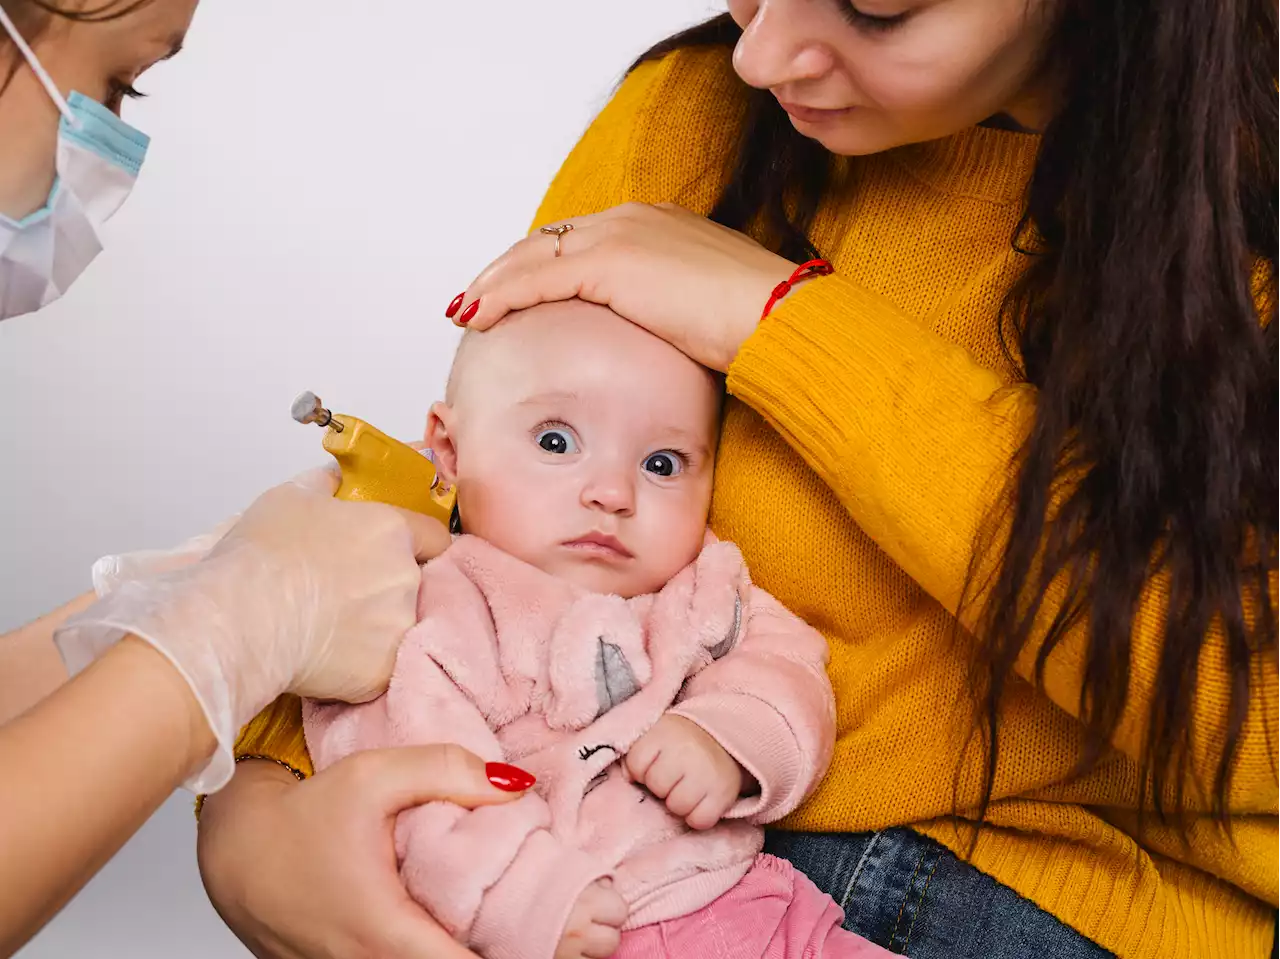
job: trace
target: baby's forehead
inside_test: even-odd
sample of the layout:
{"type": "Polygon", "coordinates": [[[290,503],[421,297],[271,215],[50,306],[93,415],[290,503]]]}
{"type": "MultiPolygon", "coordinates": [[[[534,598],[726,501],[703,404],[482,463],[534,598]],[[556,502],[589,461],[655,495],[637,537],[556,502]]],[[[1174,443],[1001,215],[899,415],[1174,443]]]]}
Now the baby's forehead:
{"type": "Polygon", "coordinates": [[[701,423],[709,411],[719,407],[719,386],[712,374],[667,343],[601,306],[574,300],[543,305],[513,314],[489,331],[465,333],[450,379],[450,403],[465,404],[482,401],[483,397],[506,404],[536,402],[540,397],[557,396],[589,402],[594,398],[625,398],[645,405],[655,415],[678,421],[701,423]]]}

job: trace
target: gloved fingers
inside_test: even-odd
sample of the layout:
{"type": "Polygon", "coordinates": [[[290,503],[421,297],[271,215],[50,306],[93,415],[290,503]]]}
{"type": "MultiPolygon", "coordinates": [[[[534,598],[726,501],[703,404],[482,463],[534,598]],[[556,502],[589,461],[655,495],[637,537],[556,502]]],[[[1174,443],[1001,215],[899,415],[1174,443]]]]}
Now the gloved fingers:
{"type": "Polygon", "coordinates": [[[420,564],[439,556],[452,543],[452,537],[447,527],[434,518],[399,507],[393,507],[404,519],[408,526],[415,557],[420,564]]]}
{"type": "Polygon", "coordinates": [[[306,490],[324,495],[331,496],[335,493],[341,480],[341,474],[336,461],[309,469],[292,478],[290,482],[306,490]]]}

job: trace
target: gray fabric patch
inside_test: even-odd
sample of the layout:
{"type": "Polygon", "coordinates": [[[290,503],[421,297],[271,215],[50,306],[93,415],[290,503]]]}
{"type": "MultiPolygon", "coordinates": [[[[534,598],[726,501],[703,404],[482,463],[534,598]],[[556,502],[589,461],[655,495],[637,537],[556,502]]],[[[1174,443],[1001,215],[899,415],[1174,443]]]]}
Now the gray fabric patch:
{"type": "Polygon", "coordinates": [[[735,595],[734,615],[731,627],[725,638],[709,650],[713,658],[717,660],[728,654],[734,648],[741,626],[742,609],[740,596],[735,595]]]}
{"type": "Polygon", "coordinates": [[[599,640],[596,668],[596,683],[599,709],[598,707],[597,718],[635,694],[639,688],[633,671],[619,647],[613,644],[607,643],[602,636],[599,640]]]}

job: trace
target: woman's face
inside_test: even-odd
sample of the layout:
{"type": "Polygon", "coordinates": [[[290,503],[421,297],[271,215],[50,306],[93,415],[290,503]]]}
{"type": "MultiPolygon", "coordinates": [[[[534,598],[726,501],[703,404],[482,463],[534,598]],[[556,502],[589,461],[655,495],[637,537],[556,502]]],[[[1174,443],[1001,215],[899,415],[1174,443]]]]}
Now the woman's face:
{"type": "MultiPolygon", "coordinates": [[[[52,15],[31,47],[65,98],[74,90],[101,102],[119,114],[124,99],[137,93],[133,85],[148,68],[178,52],[199,0],[152,0],[139,8],[116,19],[83,23],[52,15]]],[[[14,65],[12,79],[0,95],[0,212],[18,220],[43,206],[53,185],[59,111],[17,49],[8,40],[8,35],[0,29],[0,81],[14,65]]],[[[63,7],[75,11],[77,4],[64,2],[63,7]]]]}
{"type": "Polygon", "coordinates": [[[1042,126],[1048,113],[1037,70],[1050,19],[1051,0],[729,0],[729,11],[744,31],[733,56],[736,71],[750,86],[770,90],[790,116],[795,129],[839,155],[866,155],[904,144],[940,138],[1004,112],[1028,129],[1042,126]]]}

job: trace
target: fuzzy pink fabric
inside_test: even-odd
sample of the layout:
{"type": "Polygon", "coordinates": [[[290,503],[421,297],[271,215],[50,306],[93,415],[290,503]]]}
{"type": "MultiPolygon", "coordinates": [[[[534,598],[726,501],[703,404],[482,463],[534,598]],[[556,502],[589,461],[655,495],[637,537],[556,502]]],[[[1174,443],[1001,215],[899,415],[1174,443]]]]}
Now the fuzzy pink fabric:
{"type": "Polygon", "coordinates": [[[694,913],[625,932],[613,959],[670,959],[675,956],[705,959],[887,959],[891,952],[841,927],[843,912],[837,904],[788,862],[762,854],[743,879],[719,898],[694,913]]]}
{"type": "Polygon", "coordinates": [[[360,749],[455,741],[486,760],[513,762],[538,777],[536,789],[514,803],[468,811],[450,803],[431,803],[402,813],[395,829],[402,876],[411,895],[462,942],[491,959],[543,959],[553,954],[573,904],[589,882],[608,875],[631,906],[630,929],[693,913],[722,895],[746,875],[762,846],[761,826],[794,810],[826,771],[834,737],[834,697],[825,670],[827,647],[821,636],[752,585],[737,548],[709,537],[701,555],[658,593],[629,600],[586,592],[522,563],[477,538],[465,536],[423,569],[418,624],[405,635],[387,694],[362,706],[308,703],[303,707],[307,741],[317,771],[360,749]],[[717,827],[695,833],[644,789],[626,780],[618,760],[668,710],[701,725],[760,783],[760,794],[742,799],[717,827]]]}

